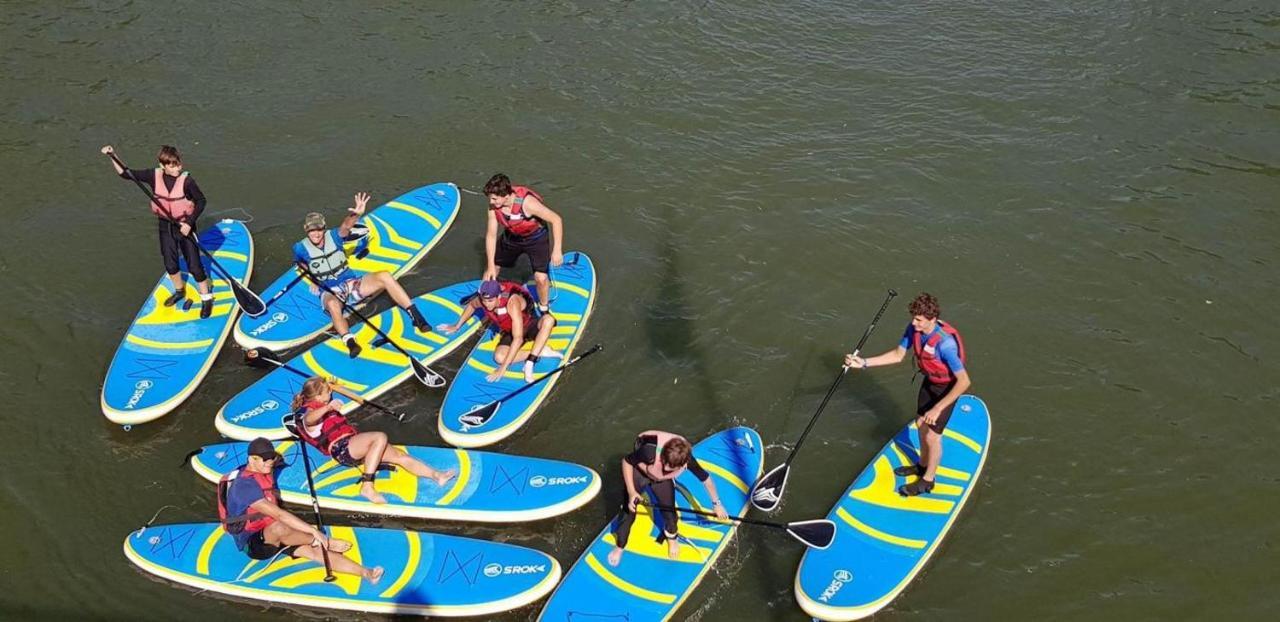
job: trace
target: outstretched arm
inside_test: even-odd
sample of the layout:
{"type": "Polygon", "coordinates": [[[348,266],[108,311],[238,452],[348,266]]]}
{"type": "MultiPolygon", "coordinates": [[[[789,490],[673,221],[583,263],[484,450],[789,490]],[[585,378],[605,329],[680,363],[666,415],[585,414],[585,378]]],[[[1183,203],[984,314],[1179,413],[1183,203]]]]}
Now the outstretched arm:
{"type": "Polygon", "coordinates": [[[846,355],[844,363],[845,366],[853,369],[858,369],[896,364],[901,362],[905,358],[907,350],[899,345],[898,347],[876,356],[870,357],[865,359],[861,357],[850,354],[846,355]]]}
{"type": "Polygon", "coordinates": [[[353,198],[353,207],[348,209],[348,213],[341,223],[338,229],[339,236],[345,239],[350,233],[352,228],[360,217],[364,214],[367,204],[371,197],[368,193],[362,192],[358,192],[353,198]]]}

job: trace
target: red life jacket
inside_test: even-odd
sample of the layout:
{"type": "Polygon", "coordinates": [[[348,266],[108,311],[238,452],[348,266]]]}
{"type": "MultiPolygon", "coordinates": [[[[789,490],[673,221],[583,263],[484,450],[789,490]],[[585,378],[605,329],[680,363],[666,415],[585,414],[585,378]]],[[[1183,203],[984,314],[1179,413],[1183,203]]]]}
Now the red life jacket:
{"type": "Polygon", "coordinates": [[[238,534],[244,532],[253,533],[261,531],[274,522],[274,518],[249,510],[245,515],[227,517],[227,494],[231,483],[237,479],[251,477],[261,489],[264,497],[273,503],[279,504],[279,490],[274,479],[274,474],[263,474],[250,471],[244,465],[222,476],[217,486],[217,506],[219,517],[225,531],[231,534],[238,534]]]}
{"type": "Polygon", "coordinates": [[[300,415],[303,421],[304,432],[303,437],[306,442],[318,449],[327,456],[331,456],[330,449],[334,443],[343,438],[353,436],[359,432],[337,411],[330,409],[323,414],[319,423],[319,432],[314,434],[311,430],[314,426],[306,424],[305,417],[306,411],[328,407],[326,403],[315,401],[309,401],[303,405],[303,411],[300,415]]]}
{"type": "Polygon", "coordinates": [[[532,296],[522,284],[503,280],[500,284],[503,292],[497,298],[498,304],[492,311],[485,307],[482,302],[476,300],[484,314],[486,320],[497,326],[502,333],[511,335],[512,327],[512,321],[507,306],[511,297],[515,295],[521,296],[525,301],[525,307],[521,314],[524,328],[527,332],[533,321],[532,311],[534,303],[532,296]]]}
{"type": "Polygon", "coordinates": [[[150,203],[150,209],[156,215],[162,218],[166,217],[180,221],[194,213],[195,204],[185,197],[185,184],[188,174],[184,171],[177,176],[173,188],[166,194],[162,169],[158,168],[154,170],[153,191],[157,200],[150,203]],[[163,208],[157,206],[157,201],[163,208]]]}
{"type": "Polygon", "coordinates": [[[499,222],[509,233],[518,237],[533,237],[543,231],[545,227],[540,219],[525,214],[523,210],[523,204],[527,196],[532,195],[541,202],[542,198],[536,191],[524,186],[511,186],[516,197],[510,209],[510,215],[506,214],[501,208],[490,208],[495,214],[499,222]]]}
{"type": "Polygon", "coordinates": [[[948,384],[955,380],[955,376],[945,362],[938,357],[937,348],[945,334],[951,336],[956,342],[958,353],[962,364],[966,361],[965,351],[961,337],[956,329],[941,320],[937,320],[938,327],[928,336],[927,340],[923,339],[919,331],[913,331],[913,351],[919,369],[931,384],[948,384]]]}
{"type": "Polygon", "coordinates": [[[640,433],[637,439],[637,449],[641,446],[641,438],[648,436],[657,437],[654,449],[654,459],[653,463],[637,467],[652,481],[661,481],[674,479],[686,471],[687,465],[671,471],[667,471],[662,460],[662,451],[666,444],[675,438],[684,438],[668,432],[653,430],[640,433]]]}

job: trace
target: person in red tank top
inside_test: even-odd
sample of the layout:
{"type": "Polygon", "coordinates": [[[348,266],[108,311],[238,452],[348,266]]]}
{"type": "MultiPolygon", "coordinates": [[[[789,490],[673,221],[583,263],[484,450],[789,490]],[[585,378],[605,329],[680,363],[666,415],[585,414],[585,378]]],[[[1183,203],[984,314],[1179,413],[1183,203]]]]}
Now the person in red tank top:
{"type": "MultiPolygon", "coordinates": [[[[165,270],[171,281],[173,293],[163,302],[164,306],[173,306],[186,299],[185,282],[180,270],[179,257],[185,259],[191,278],[196,281],[201,303],[200,317],[204,319],[211,315],[214,303],[208,276],[192,234],[196,229],[197,221],[207,202],[195,180],[184,171],[180,154],[174,146],[162,145],[157,156],[160,169],[124,169],[112,159],[112,164],[117,174],[124,179],[134,178],[151,189],[162,207],[157,207],[154,202],[149,202],[149,209],[158,216],[159,243],[165,270]]],[[[104,155],[114,154],[114,149],[110,144],[100,148],[104,155]]]]}
{"type": "Polygon", "coordinates": [[[532,299],[523,285],[509,281],[486,280],[482,282],[478,293],[465,304],[458,320],[451,324],[440,325],[436,328],[445,335],[452,334],[476,313],[482,314],[486,320],[496,326],[499,332],[499,342],[494,351],[494,360],[499,366],[486,377],[490,383],[501,379],[512,364],[523,361],[525,382],[534,382],[533,369],[540,358],[561,359],[564,355],[546,345],[556,322],[552,314],[546,313],[535,319],[532,308],[532,299]],[[527,352],[522,348],[527,340],[532,340],[532,346],[527,352]]]}
{"type": "Polygon", "coordinates": [[[560,266],[563,262],[563,224],[560,216],[544,204],[538,193],[524,186],[513,186],[506,174],[498,173],[491,177],[484,189],[489,205],[485,242],[486,266],[482,280],[498,279],[499,267],[513,268],[520,255],[528,255],[533,271],[540,313],[548,312],[549,290],[549,266],[560,266]]]}
{"type": "Polygon", "coordinates": [[[923,292],[910,303],[908,309],[912,319],[897,347],[882,354],[864,359],[853,354],[846,355],[844,366],[855,370],[900,363],[905,358],[909,347],[915,354],[918,367],[925,375],[918,395],[916,423],[921,441],[919,463],[895,469],[895,475],[916,479],[901,486],[898,493],[908,497],[933,491],[936,474],[942,455],[942,436],[957,399],[971,387],[971,380],[965,367],[963,342],[955,329],[939,319],[940,307],[936,298],[923,292]]]}
{"type": "Polygon", "coordinates": [[[388,436],[382,431],[359,432],[340,413],[343,402],[334,398],[333,393],[337,392],[354,398],[359,396],[338,384],[320,377],[313,377],[305,381],[301,390],[294,398],[292,406],[294,412],[303,412],[304,433],[309,437],[304,439],[343,466],[354,468],[363,467],[360,490],[361,496],[376,504],[385,504],[386,500],[375,488],[376,473],[383,462],[401,467],[418,477],[431,480],[438,486],[443,486],[455,476],[455,470],[436,470],[390,444],[388,436]]]}

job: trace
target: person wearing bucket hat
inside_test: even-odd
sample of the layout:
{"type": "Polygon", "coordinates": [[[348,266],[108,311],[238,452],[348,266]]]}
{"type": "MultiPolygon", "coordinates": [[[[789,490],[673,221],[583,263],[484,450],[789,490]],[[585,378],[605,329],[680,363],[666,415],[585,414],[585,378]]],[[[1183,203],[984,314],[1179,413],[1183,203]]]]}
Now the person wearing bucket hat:
{"type": "Polygon", "coordinates": [[[284,467],[282,458],[270,441],[259,436],[248,445],[246,464],[222,476],[217,488],[217,502],[219,517],[225,531],[233,537],[237,547],[252,559],[267,560],[282,554],[290,557],[307,559],[317,563],[324,563],[324,548],[327,552],[333,571],[363,577],[373,585],[379,581],[384,572],[382,567],[366,568],[343,554],[353,546],[350,542],[328,537],[325,533],[279,506],[280,492],[276,482],[276,473],[284,467]]]}
{"type": "Polygon", "coordinates": [[[489,382],[494,382],[501,378],[512,364],[523,361],[525,382],[533,382],[533,367],[541,357],[563,359],[563,354],[546,345],[557,320],[549,312],[535,318],[533,297],[523,284],[510,281],[491,280],[482,281],[477,294],[471,297],[463,307],[460,317],[456,322],[436,327],[445,335],[453,333],[475,314],[482,314],[485,320],[497,328],[499,335],[498,344],[494,351],[494,360],[499,366],[486,377],[489,382]],[[532,341],[532,348],[525,352],[523,347],[527,341],[532,341]]]}
{"type": "Polygon", "coordinates": [[[353,306],[386,290],[397,305],[408,313],[415,328],[421,332],[429,332],[432,328],[416,307],[413,301],[394,277],[387,271],[371,272],[358,277],[350,269],[343,243],[366,209],[370,195],[362,192],[355,195],[353,206],[336,229],[327,229],[324,215],[317,212],[308,212],[303,221],[305,237],[293,246],[294,261],[307,270],[333,293],[322,292],[316,284],[311,284],[311,291],[318,296],[321,307],[328,312],[335,330],[345,344],[352,359],[360,354],[362,347],[350,332],[343,301],[353,306]]]}

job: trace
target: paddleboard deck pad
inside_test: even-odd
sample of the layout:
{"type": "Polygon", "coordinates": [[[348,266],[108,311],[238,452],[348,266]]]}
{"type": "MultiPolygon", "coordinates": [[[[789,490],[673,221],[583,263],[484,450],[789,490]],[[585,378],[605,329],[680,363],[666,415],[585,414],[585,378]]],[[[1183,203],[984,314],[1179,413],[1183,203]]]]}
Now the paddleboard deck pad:
{"type": "MultiPolygon", "coordinates": [[[[478,447],[492,444],[508,437],[525,424],[550,393],[561,374],[550,377],[535,387],[503,402],[494,416],[482,425],[470,426],[459,420],[462,415],[498,400],[525,385],[522,363],[513,364],[504,377],[490,383],[486,377],[497,368],[494,355],[500,336],[494,327],[488,327],[456,375],[441,407],[438,428],[443,439],[450,444],[461,447],[478,447]]],[[[557,321],[548,343],[549,347],[564,354],[564,359],[543,358],[534,367],[535,379],[553,370],[569,359],[584,330],[593,309],[597,283],[595,267],[587,255],[580,252],[565,253],[563,265],[550,268],[551,288],[550,311],[557,321]]],[[[536,299],[536,289],[531,281],[527,287],[536,299]]],[[[530,340],[524,347],[531,349],[532,344],[530,340]]]]}
{"type": "MultiPolygon", "coordinates": [[[[321,508],[419,518],[504,523],[543,519],[572,511],[594,497],[600,490],[600,476],[589,468],[561,461],[487,452],[430,447],[395,445],[402,451],[438,470],[454,470],[455,476],[442,486],[430,479],[420,478],[401,468],[379,471],[374,485],[389,503],[375,505],[359,495],[361,470],[340,465],[310,446],[306,446],[318,500],[321,508]]],[[[206,479],[216,483],[222,475],[247,463],[247,442],[207,445],[192,460],[193,469],[206,479]]],[[[278,472],[277,479],[283,501],[303,505],[310,503],[310,494],[298,445],[294,440],[274,443],[288,466],[278,472]]]]}
{"type": "MultiPolygon", "coordinates": [[[[344,247],[348,253],[350,271],[356,276],[383,270],[397,277],[411,270],[443,237],[453,222],[460,206],[460,194],[452,183],[436,183],[412,190],[367,213],[357,221],[357,226],[367,228],[369,232],[364,242],[349,241],[344,247]],[[367,255],[360,257],[353,254],[358,245],[366,245],[367,255]]],[[[267,312],[257,318],[243,316],[235,327],[235,340],[245,348],[259,347],[285,349],[305,343],[331,326],[331,319],[319,302],[320,293],[312,293],[312,283],[304,277],[299,280],[296,268],[290,267],[260,294],[268,304],[267,312]]]]}
{"type": "MultiPolygon", "coordinates": [[[[185,259],[179,262],[186,285],[187,299],[169,308],[162,304],[174,291],[167,275],[162,276],[128,329],[108,368],[101,395],[101,408],[106,417],[115,424],[132,425],[154,420],[173,410],[193,392],[206,375],[226,338],[239,310],[229,283],[202,253],[201,260],[210,279],[215,302],[211,316],[201,320],[198,289],[187,271],[185,259]]],[[[236,279],[247,284],[252,271],[254,249],[251,235],[243,222],[226,219],[199,234],[200,244],[236,279]]]]}
{"type": "MultiPolygon", "coordinates": [[[[620,517],[616,517],[590,544],[544,607],[539,619],[546,622],[578,622],[584,620],[625,620],[629,622],[660,621],[670,619],[728,545],[736,529],[736,524],[685,513],[679,514],[682,543],[679,559],[669,559],[666,544],[655,541],[661,532],[661,516],[655,518],[647,507],[640,506],[619,566],[609,567],[606,557],[615,546],[613,532],[620,517]]],[[[759,435],[751,428],[735,427],[715,434],[696,444],[693,453],[714,480],[725,509],[731,516],[741,516],[748,507],[748,489],[762,472],[763,454],[759,435]]],[[[712,502],[703,484],[687,471],[677,478],[677,505],[710,511],[712,502]]]]}
{"type": "MultiPolygon", "coordinates": [[[[287,365],[306,374],[334,378],[366,399],[375,399],[414,375],[408,359],[388,342],[377,347],[372,344],[380,338],[368,324],[352,325],[352,332],[363,349],[358,358],[351,359],[346,346],[339,338],[331,337],[287,361],[287,365]]],[[[260,436],[272,439],[288,438],[289,434],[280,421],[289,412],[293,396],[299,392],[307,378],[279,366],[227,402],[216,415],[215,425],[219,432],[232,439],[249,440],[260,436]]],[[[371,322],[427,366],[452,352],[482,327],[482,323],[474,318],[450,336],[435,331],[420,333],[413,326],[407,312],[395,306],[370,318],[371,322]]],[[[479,280],[465,282],[431,291],[414,299],[417,308],[432,326],[454,322],[461,311],[460,301],[475,293],[479,285],[479,280]]],[[[344,413],[354,410],[359,404],[350,399],[341,408],[344,413]]]]}
{"type": "Polygon", "coordinates": [[[984,465],[991,435],[988,409],[981,399],[966,394],[959,399],[943,436],[943,453],[932,493],[911,497],[899,496],[897,488],[917,478],[896,476],[893,469],[918,462],[919,437],[913,423],[902,430],[880,452],[861,473],[827,516],[838,528],[833,544],[825,550],[808,549],[802,558],[795,580],[795,595],[805,613],[822,620],[855,620],[874,614],[894,599],[916,576],[943,539],[971,493],[984,465]]]}
{"type": "Polygon", "coordinates": [[[273,603],[286,603],[326,609],[434,616],[469,616],[488,615],[521,607],[539,599],[552,589],[560,577],[560,567],[554,558],[541,552],[518,546],[468,538],[402,530],[354,527],[327,527],[328,535],[354,544],[345,555],[367,567],[382,566],[385,574],[375,586],[358,576],[337,574],[335,582],[324,583],[324,566],[313,561],[280,555],[273,560],[253,560],[236,548],[234,540],[216,523],[157,525],[134,532],[124,542],[125,557],[148,573],[202,590],[273,603]]]}

